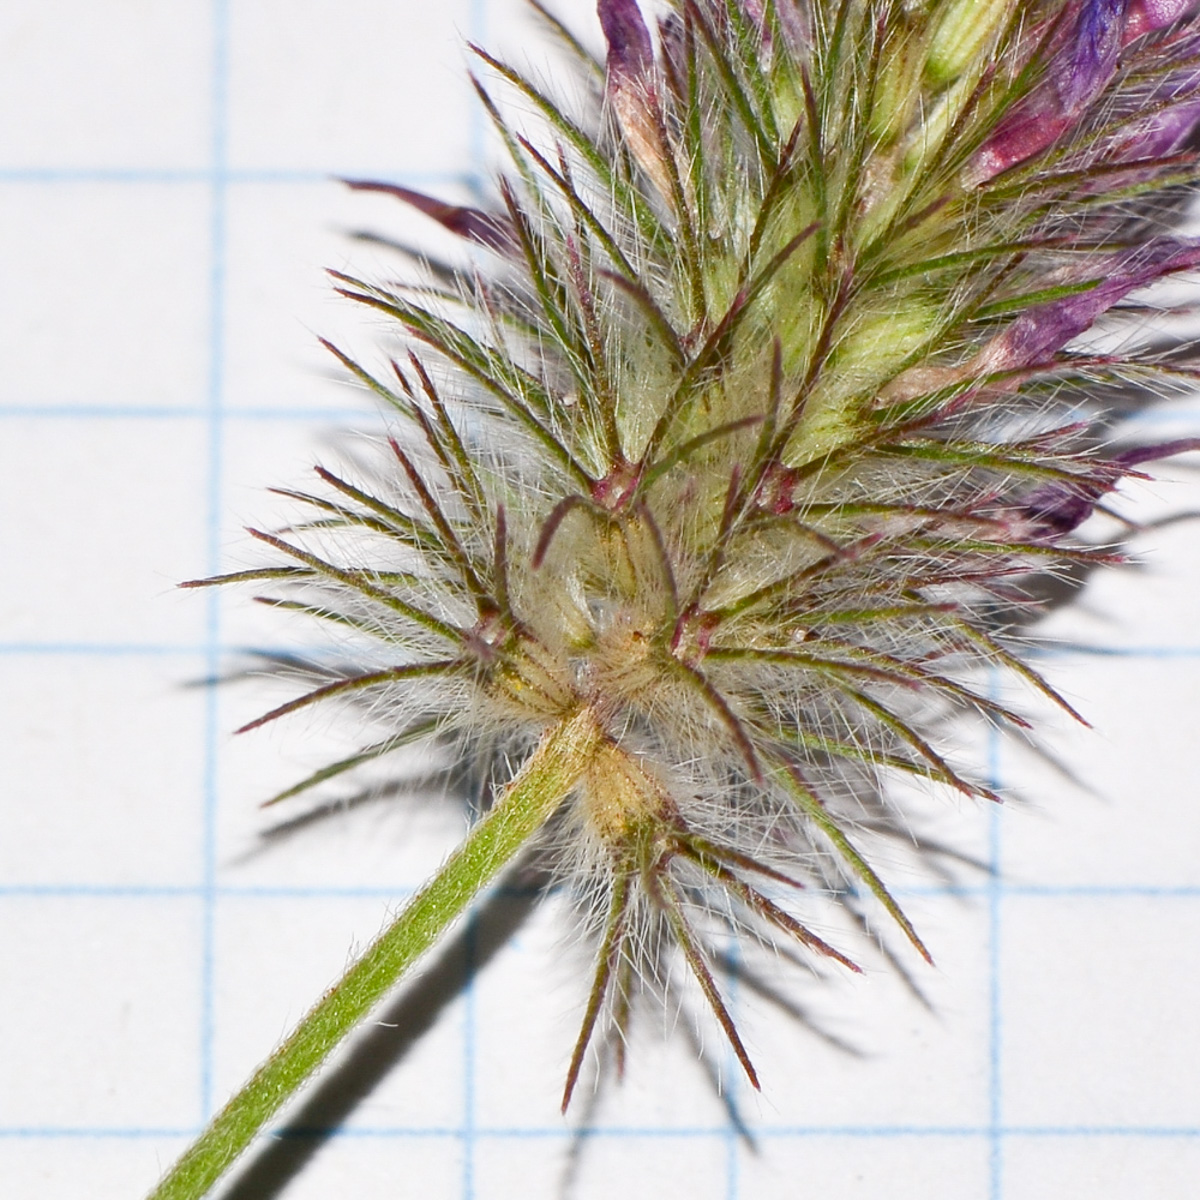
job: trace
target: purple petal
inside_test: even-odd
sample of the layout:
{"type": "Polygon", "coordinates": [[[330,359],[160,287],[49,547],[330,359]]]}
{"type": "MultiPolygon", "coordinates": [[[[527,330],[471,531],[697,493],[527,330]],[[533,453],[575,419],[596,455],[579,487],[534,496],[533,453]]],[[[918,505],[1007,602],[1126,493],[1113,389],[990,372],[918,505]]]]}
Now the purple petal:
{"type": "MultiPolygon", "coordinates": [[[[1109,161],[1131,160],[1164,157],[1182,148],[1200,118],[1200,70],[1192,68],[1178,71],[1168,76],[1148,93],[1139,98],[1139,105],[1124,127],[1111,138],[1104,151],[1104,158],[1109,161]]],[[[1181,59],[1193,61],[1200,52],[1200,36],[1192,35],[1173,40],[1172,53],[1181,59]]]]}
{"type": "Polygon", "coordinates": [[[1200,438],[1189,438],[1131,449],[1117,454],[1111,460],[1111,470],[1101,470],[1090,477],[1081,476],[1075,483],[1056,482],[1043,485],[1029,494],[1017,507],[1020,515],[1033,523],[1035,537],[1054,537],[1070,533],[1090,517],[1103,497],[1115,489],[1121,478],[1131,473],[1131,468],[1143,463],[1200,450],[1200,438]]]}
{"type": "Polygon", "coordinates": [[[1187,438],[1135,448],[1117,454],[1113,460],[1123,468],[1134,467],[1146,462],[1156,461],[1184,453],[1200,450],[1200,438],[1187,438]]]}
{"type": "Polygon", "coordinates": [[[1147,33],[1170,25],[1191,11],[1195,6],[1197,0],[1129,0],[1127,11],[1124,38],[1126,44],[1147,33]]]}
{"type": "Polygon", "coordinates": [[[1058,55],[1051,67],[1050,82],[1064,111],[1071,115],[1079,115],[1107,84],[1114,71],[1124,32],[1126,7],[1129,0],[1084,0],[1069,42],[1069,52],[1060,60],[1058,55]]]}
{"type": "Polygon", "coordinates": [[[489,214],[474,208],[454,205],[401,186],[383,182],[354,180],[343,180],[351,189],[388,194],[408,204],[439,223],[448,230],[466,239],[502,253],[510,251],[516,244],[509,222],[506,218],[489,214]]]}
{"type": "Polygon", "coordinates": [[[1115,141],[1109,156],[1117,160],[1157,159],[1168,156],[1182,149],[1200,120],[1200,95],[1129,125],[1115,141]]]}
{"type": "MultiPolygon", "coordinates": [[[[634,0],[599,0],[598,11],[608,46],[607,69],[607,94],[630,151],[664,198],[671,195],[671,182],[667,162],[667,151],[661,135],[662,119],[658,96],[659,73],[656,68],[653,46],[648,29],[634,0]]],[[[665,46],[665,53],[671,53],[673,47],[665,46]]]]}
{"type": "Polygon", "coordinates": [[[1028,106],[1023,106],[1000,125],[995,134],[980,148],[967,173],[966,180],[968,186],[979,185],[1046,149],[1074,124],[1073,119],[1065,115],[1052,116],[1028,106]]]}
{"type": "Polygon", "coordinates": [[[1047,484],[1031,493],[1017,506],[1019,515],[1033,525],[1032,535],[1041,539],[1069,534],[1090,517],[1103,496],[1114,489],[1116,481],[1081,480],[1078,484],[1056,483],[1047,484]]]}
{"type": "MultiPolygon", "coordinates": [[[[1128,294],[1174,272],[1187,269],[1200,263],[1200,242],[1191,244],[1167,238],[1154,239],[1140,248],[1091,264],[1087,274],[1101,281],[1086,291],[1036,307],[1024,313],[982,350],[971,366],[979,374],[1020,369],[1048,359],[1092,325],[1096,319],[1128,294]]],[[[1086,276],[1076,282],[1086,282],[1086,276]]]]}
{"type": "Polygon", "coordinates": [[[1083,0],[1069,33],[1049,59],[1046,78],[983,145],[967,173],[967,184],[979,184],[1048,148],[1073,126],[1108,84],[1114,74],[1124,35],[1126,6],[1131,0],[1083,0]]]}
{"type": "Polygon", "coordinates": [[[649,32],[635,0],[598,0],[597,10],[608,47],[607,65],[610,76],[615,79],[646,79],[651,73],[654,63],[653,47],[649,32]]]}

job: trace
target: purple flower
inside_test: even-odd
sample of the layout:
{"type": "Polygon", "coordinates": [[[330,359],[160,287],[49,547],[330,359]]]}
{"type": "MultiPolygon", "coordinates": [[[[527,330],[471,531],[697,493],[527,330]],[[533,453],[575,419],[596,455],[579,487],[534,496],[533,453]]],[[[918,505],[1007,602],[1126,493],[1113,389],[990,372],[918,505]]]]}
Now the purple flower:
{"type": "Polygon", "coordinates": [[[657,71],[650,34],[635,0],[599,0],[597,10],[608,46],[607,63],[607,96],[635,159],[664,198],[672,194],[667,161],[668,148],[664,145],[661,118],[656,90],[657,71]]]}
{"type": "Polygon", "coordinates": [[[1058,481],[1042,485],[1026,496],[1019,507],[1019,515],[1031,524],[1033,537],[1053,540],[1071,533],[1094,513],[1100,501],[1115,489],[1120,480],[1134,473],[1133,468],[1141,464],[1200,449],[1200,437],[1133,448],[1114,455],[1105,466],[1088,474],[1081,474],[1077,482],[1058,481]]]}
{"type": "Polygon", "coordinates": [[[647,81],[654,67],[653,45],[647,28],[635,0],[599,0],[597,10],[608,48],[607,65],[610,87],[623,87],[627,81],[647,81]]]}
{"type": "MultiPolygon", "coordinates": [[[[1200,243],[1190,243],[1168,238],[1157,238],[1138,248],[1089,264],[1088,276],[1099,281],[1089,289],[1033,308],[1021,315],[1003,332],[989,342],[971,364],[971,373],[977,375],[1018,370],[1048,360],[1070,341],[1084,332],[1104,313],[1130,293],[1168,275],[1200,264],[1200,243]]],[[[1086,280],[1059,280],[1067,284],[1086,280]]]]}
{"type": "Polygon", "coordinates": [[[1115,71],[1124,36],[1127,0],[1084,0],[1069,33],[1050,58],[1045,79],[1001,125],[979,151],[968,173],[969,183],[981,183],[1050,147],[1072,128],[1109,83],[1115,71]]]}
{"type": "Polygon", "coordinates": [[[1145,34],[1168,26],[1191,11],[1195,6],[1196,0],[1130,0],[1127,6],[1124,39],[1125,45],[1145,34]]]}
{"type": "Polygon", "coordinates": [[[1128,126],[1114,142],[1115,157],[1129,161],[1167,157],[1182,149],[1200,120],[1200,88],[1193,86],[1188,100],[1153,114],[1128,126]]]}
{"type": "MultiPolygon", "coordinates": [[[[1102,156],[1109,161],[1131,161],[1159,158],[1173,154],[1182,148],[1200,119],[1200,72],[1193,65],[1170,74],[1141,99],[1131,119],[1109,142],[1102,156]]],[[[1182,62],[1194,62],[1200,50],[1200,36],[1190,33],[1173,44],[1171,54],[1182,62]]]]}
{"type": "Polygon", "coordinates": [[[1068,52],[1058,58],[1052,65],[1047,85],[1065,115],[1077,116],[1096,98],[1112,76],[1124,35],[1126,0],[1085,0],[1068,43],[1068,52]]]}

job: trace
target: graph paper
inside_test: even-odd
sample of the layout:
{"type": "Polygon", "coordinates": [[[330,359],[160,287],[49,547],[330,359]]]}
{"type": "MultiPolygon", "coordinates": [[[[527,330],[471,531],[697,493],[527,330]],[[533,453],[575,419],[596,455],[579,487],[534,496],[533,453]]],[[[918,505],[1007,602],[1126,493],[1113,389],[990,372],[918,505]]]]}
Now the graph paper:
{"type": "MultiPolygon", "coordinates": [[[[245,564],[244,524],[271,522],[269,485],[304,486],[311,463],[345,453],[349,433],[381,428],[363,395],[338,381],[315,335],[363,346],[375,331],[331,297],[324,267],[389,274],[397,262],[351,234],[365,228],[417,241],[429,231],[384,198],[348,194],[334,176],[385,178],[451,197],[468,196],[485,175],[485,132],[463,79],[463,38],[542,62],[518,0],[7,0],[0,11],[0,650],[3,783],[0,800],[0,1194],[16,1198],[136,1200],[445,853],[465,826],[463,811],[441,798],[362,806],[273,836],[257,802],[295,779],[346,731],[301,725],[234,739],[229,732],[270,704],[270,684],[238,675],[282,630],[244,597],[175,591],[177,581],[245,564]]],[[[1045,626],[1059,641],[1040,664],[1096,727],[1055,729],[1056,763],[999,742],[977,746],[1014,800],[1003,809],[925,797],[924,823],[973,861],[940,879],[899,858],[883,864],[932,949],[938,966],[874,959],[863,979],[827,981],[780,969],[781,1006],[743,982],[732,997],[765,1088],[749,1093],[710,1025],[686,1012],[640,1020],[625,1082],[588,1083],[569,1120],[556,1107],[585,995],[588,960],[560,900],[535,906],[519,885],[496,894],[323,1074],[222,1192],[226,1199],[684,1197],[694,1200],[1126,1200],[1194,1197],[1200,1173],[1200,825],[1195,766],[1200,707],[1200,523],[1170,520],[1133,539],[1138,566],[1104,574],[1045,626]]],[[[1198,478],[1180,458],[1123,500],[1145,522],[1200,508],[1198,478]]],[[[1200,431],[1200,402],[1140,416],[1138,434],[1163,438],[1200,431]]],[[[592,30],[591,2],[562,0],[560,12],[592,30]]]]}

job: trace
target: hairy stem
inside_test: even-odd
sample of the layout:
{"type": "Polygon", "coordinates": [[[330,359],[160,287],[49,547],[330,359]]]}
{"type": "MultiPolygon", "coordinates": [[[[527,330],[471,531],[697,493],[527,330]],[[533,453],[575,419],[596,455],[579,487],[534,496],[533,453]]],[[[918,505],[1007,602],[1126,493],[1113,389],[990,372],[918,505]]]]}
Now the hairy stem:
{"type": "Polygon", "coordinates": [[[213,1120],[151,1194],[149,1200],[201,1200],[268,1121],[448,927],[556,810],[589,764],[603,737],[592,711],[584,709],[564,719],[547,734],[495,807],[473,830],[446,863],[316,1005],[293,1032],[213,1120]]]}

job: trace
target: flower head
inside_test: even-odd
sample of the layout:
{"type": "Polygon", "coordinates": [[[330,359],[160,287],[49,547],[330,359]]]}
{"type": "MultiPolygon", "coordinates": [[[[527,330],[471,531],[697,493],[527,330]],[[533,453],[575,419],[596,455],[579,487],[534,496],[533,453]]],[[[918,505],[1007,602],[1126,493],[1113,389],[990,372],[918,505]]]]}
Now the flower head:
{"type": "Polygon", "coordinates": [[[360,700],[378,733],[353,757],[324,768],[288,796],[412,743],[437,741],[488,765],[498,795],[549,745],[564,763],[543,844],[584,904],[598,939],[597,965],[565,1093],[570,1099],[590,1038],[604,1022],[621,1034],[636,992],[673,952],[683,960],[753,1083],[755,1073],[722,999],[710,933],[718,925],[792,939],[814,959],[857,968],[796,916],[804,883],[882,908],[926,958],[928,953],[867,858],[855,817],[898,776],[992,800],[981,773],[950,760],[937,731],[953,713],[1021,729],[1026,719],[988,694],[981,672],[999,666],[1052,698],[1053,689],[1019,658],[1005,634],[1039,572],[1113,558],[1075,533],[1120,481],[1151,459],[1198,448],[1195,440],[1107,451],[1095,420],[1117,388],[1181,386],[1192,378],[1186,357],[1153,357],[1134,337],[1101,354],[1077,341],[1102,319],[1119,327],[1129,296],[1200,262],[1200,246],[1136,207],[1136,198],[1193,178],[1187,141],[1200,117],[1200,24],[1183,0],[943,0],[929,4],[678,0],[655,26],[633,0],[599,0],[608,60],[590,112],[571,117],[521,73],[479,51],[493,75],[537,117],[537,130],[513,129],[482,82],[478,88],[513,158],[492,210],[449,205],[393,184],[353,183],[393,194],[473,244],[479,257],[452,285],[395,287],[338,275],[341,293],[393,321],[403,347],[385,378],[334,349],[346,369],[387,403],[400,424],[376,478],[363,483],[320,470],[321,492],[293,494],[313,517],[284,535],[258,532],[274,564],[228,577],[284,589],[268,602],[305,611],[350,633],[360,661],[253,724],[336,698],[360,700]]]}

